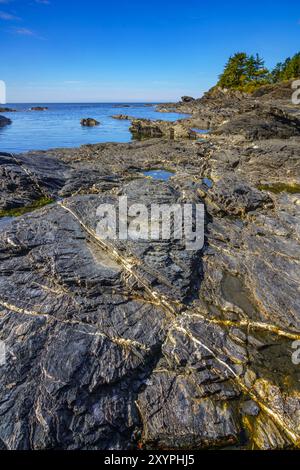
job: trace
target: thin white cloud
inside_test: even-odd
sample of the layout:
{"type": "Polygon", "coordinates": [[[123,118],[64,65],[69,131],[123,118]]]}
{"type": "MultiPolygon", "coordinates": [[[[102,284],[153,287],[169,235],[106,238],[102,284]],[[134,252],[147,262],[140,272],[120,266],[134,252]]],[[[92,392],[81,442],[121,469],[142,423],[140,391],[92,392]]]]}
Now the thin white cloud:
{"type": "Polygon", "coordinates": [[[25,36],[35,38],[40,40],[44,40],[46,39],[42,36],[41,36],[33,30],[25,27],[15,27],[11,29],[11,33],[22,36],[25,36]]]}
{"type": "Polygon", "coordinates": [[[35,0],[35,3],[47,5],[51,4],[50,3],[50,1],[48,0],[35,0]]]}
{"type": "Polygon", "coordinates": [[[20,18],[12,14],[2,11],[0,11],[0,19],[7,21],[13,21],[20,20],[20,18]]]}
{"type": "Polygon", "coordinates": [[[27,36],[35,36],[36,34],[31,30],[27,28],[15,28],[14,31],[17,34],[27,36]]]}

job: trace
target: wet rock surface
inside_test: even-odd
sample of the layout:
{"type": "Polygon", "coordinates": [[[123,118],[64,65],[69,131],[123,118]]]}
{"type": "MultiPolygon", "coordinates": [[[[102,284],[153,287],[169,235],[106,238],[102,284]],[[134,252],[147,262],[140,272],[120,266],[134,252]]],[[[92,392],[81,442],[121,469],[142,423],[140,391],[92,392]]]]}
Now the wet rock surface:
{"type": "Polygon", "coordinates": [[[300,447],[300,368],[292,362],[293,342],[300,339],[300,304],[298,295],[300,280],[299,220],[300,214],[300,137],[243,139],[221,133],[209,135],[204,141],[154,139],[127,144],[104,144],[84,146],[79,149],[57,149],[14,156],[0,155],[1,209],[30,204],[42,195],[55,199],[53,204],[0,225],[0,338],[6,345],[6,363],[0,366],[0,441],[2,449],[98,449],[161,448],[165,449],[230,448],[278,449],[300,447]],[[206,204],[205,244],[202,250],[188,251],[180,242],[106,240],[97,232],[97,209],[101,203],[116,203],[117,197],[127,195],[129,203],[170,204],[194,201],[206,204]],[[143,172],[162,168],[171,171],[174,175],[165,183],[144,177],[143,172]]]}
{"type": "Polygon", "coordinates": [[[3,116],[0,116],[0,127],[3,127],[12,123],[12,121],[10,119],[3,116]]]}

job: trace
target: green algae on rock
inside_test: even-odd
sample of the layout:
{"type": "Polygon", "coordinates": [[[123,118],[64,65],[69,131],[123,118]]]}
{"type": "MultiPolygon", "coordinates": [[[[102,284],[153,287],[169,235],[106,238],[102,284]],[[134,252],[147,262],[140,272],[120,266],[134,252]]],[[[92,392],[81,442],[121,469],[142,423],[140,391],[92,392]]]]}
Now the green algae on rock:
{"type": "Polygon", "coordinates": [[[18,207],[10,209],[0,210],[0,218],[5,217],[17,217],[41,208],[54,202],[54,200],[47,197],[43,197],[33,202],[29,205],[28,206],[18,207]]]}
{"type": "Polygon", "coordinates": [[[257,189],[264,191],[268,191],[275,194],[279,194],[283,192],[285,192],[291,194],[296,194],[300,193],[300,184],[298,183],[272,183],[268,184],[260,184],[257,189]]]}

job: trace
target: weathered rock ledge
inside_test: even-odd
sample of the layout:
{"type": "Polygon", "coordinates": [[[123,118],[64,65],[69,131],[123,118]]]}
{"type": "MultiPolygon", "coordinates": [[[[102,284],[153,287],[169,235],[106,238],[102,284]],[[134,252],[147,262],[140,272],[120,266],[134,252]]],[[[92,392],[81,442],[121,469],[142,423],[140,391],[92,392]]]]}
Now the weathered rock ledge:
{"type": "MultiPolygon", "coordinates": [[[[0,447],[4,449],[115,449],[140,448],[188,449],[203,448],[246,448],[269,449],[296,448],[300,446],[300,368],[292,362],[293,342],[300,339],[300,303],[298,294],[300,281],[300,139],[297,133],[276,138],[273,133],[263,140],[260,131],[249,135],[230,133],[237,125],[235,120],[223,133],[209,135],[204,141],[154,139],[127,144],[105,144],[84,146],[79,149],[59,149],[13,156],[6,154],[0,156],[1,211],[8,217],[12,208],[28,207],[42,198],[54,199],[54,203],[0,225],[0,339],[6,344],[6,363],[0,366],[0,447]],[[172,241],[144,241],[136,242],[101,239],[96,232],[96,212],[100,203],[113,203],[119,195],[127,195],[129,202],[172,204],[178,202],[204,202],[206,210],[205,245],[201,251],[187,251],[181,243],[172,241]],[[143,177],[143,171],[164,168],[175,173],[167,183],[143,177]]],[[[253,124],[252,109],[243,118],[253,124]]]]}

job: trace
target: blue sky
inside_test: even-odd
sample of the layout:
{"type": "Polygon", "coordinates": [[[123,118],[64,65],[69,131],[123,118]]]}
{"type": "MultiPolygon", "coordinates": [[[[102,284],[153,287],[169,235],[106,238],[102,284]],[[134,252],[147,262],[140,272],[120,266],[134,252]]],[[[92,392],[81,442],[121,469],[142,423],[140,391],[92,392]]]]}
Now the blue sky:
{"type": "Polygon", "coordinates": [[[134,1],[69,0],[0,0],[0,80],[7,81],[7,102],[91,102],[114,101],[161,101],[176,100],[184,94],[199,96],[214,84],[229,55],[237,51],[258,52],[264,57],[268,66],[272,66],[280,60],[300,50],[300,1],[287,1],[252,0],[248,2],[237,1],[165,0],[134,1]]]}

